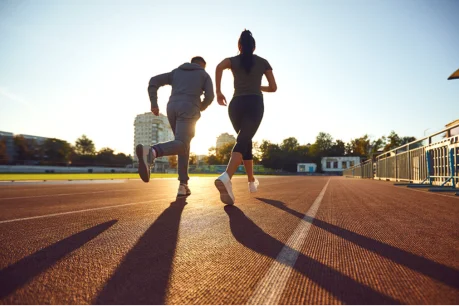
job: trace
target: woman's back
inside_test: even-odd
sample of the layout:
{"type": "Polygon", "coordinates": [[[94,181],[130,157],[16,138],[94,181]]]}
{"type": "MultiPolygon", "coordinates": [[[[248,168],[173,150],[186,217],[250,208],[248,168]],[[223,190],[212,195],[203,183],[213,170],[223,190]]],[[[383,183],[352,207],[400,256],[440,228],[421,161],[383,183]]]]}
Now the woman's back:
{"type": "Polygon", "coordinates": [[[230,58],[231,64],[231,68],[234,78],[234,96],[251,95],[263,95],[260,89],[262,78],[266,70],[273,70],[267,60],[254,54],[253,55],[253,63],[248,74],[246,70],[241,64],[241,55],[236,56],[230,58]]]}

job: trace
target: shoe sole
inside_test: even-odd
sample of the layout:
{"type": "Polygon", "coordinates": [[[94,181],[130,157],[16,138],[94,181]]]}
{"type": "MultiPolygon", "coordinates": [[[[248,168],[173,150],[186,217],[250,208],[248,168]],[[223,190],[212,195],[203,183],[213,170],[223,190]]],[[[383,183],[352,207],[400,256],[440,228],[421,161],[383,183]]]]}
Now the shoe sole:
{"type": "Polygon", "coordinates": [[[136,146],[136,154],[138,158],[139,162],[138,172],[141,179],[145,182],[148,183],[150,178],[148,166],[145,161],[143,155],[143,146],[140,144],[136,146]]]}
{"type": "Polygon", "coordinates": [[[228,205],[233,205],[234,203],[233,199],[232,199],[227,190],[223,182],[222,181],[217,179],[216,181],[215,179],[215,185],[218,190],[219,190],[220,194],[220,198],[222,202],[228,205]]]}

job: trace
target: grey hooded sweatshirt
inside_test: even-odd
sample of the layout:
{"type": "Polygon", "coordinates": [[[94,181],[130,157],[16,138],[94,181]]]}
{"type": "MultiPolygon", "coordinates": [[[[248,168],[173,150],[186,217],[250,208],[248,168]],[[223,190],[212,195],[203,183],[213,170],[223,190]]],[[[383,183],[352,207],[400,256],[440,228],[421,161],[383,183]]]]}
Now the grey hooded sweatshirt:
{"type": "Polygon", "coordinates": [[[149,84],[148,91],[152,107],[158,107],[157,100],[157,91],[159,87],[166,85],[172,85],[172,91],[168,102],[183,101],[188,101],[194,104],[202,111],[206,109],[210,105],[214,98],[213,84],[211,79],[207,72],[199,65],[194,63],[186,63],[168,73],[162,74],[151,78],[149,84]],[[204,91],[204,98],[201,103],[201,96],[204,91]]]}

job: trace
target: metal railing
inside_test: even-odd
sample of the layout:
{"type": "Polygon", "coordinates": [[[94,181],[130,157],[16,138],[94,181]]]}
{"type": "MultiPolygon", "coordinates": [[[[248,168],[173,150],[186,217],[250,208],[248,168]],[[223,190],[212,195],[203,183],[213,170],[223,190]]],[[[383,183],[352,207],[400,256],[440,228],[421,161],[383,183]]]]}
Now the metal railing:
{"type": "Polygon", "coordinates": [[[459,187],[459,135],[450,136],[451,130],[459,128],[459,123],[443,130],[423,138],[404,145],[382,154],[376,157],[374,161],[369,161],[351,168],[347,169],[342,173],[346,176],[360,178],[370,178],[400,182],[406,182],[418,184],[425,184],[441,186],[459,187]]]}
{"type": "Polygon", "coordinates": [[[343,171],[343,175],[348,177],[363,178],[373,178],[373,175],[374,169],[372,160],[370,159],[360,164],[350,168],[346,169],[343,171]]]}

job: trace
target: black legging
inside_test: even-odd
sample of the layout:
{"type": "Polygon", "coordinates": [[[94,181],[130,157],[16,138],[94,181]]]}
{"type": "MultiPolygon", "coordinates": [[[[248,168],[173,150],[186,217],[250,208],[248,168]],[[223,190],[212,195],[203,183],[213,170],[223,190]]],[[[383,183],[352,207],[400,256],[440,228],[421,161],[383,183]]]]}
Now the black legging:
{"type": "Polygon", "coordinates": [[[252,149],[252,140],[260,124],[263,117],[264,109],[263,97],[259,95],[244,95],[233,97],[230,103],[228,110],[230,119],[235,130],[238,134],[236,143],[233,148],[233,152],[238,152],[242,154],[244,160],[253,160],[252,149]]]}

